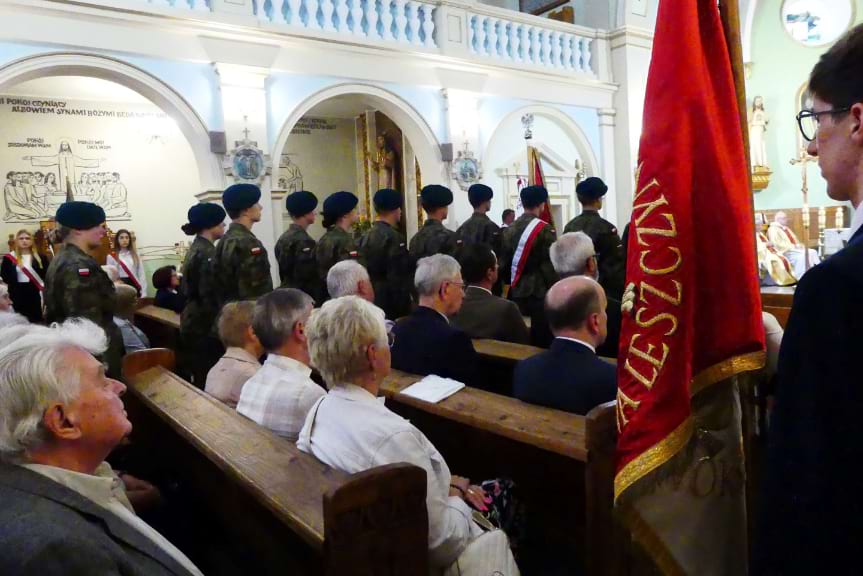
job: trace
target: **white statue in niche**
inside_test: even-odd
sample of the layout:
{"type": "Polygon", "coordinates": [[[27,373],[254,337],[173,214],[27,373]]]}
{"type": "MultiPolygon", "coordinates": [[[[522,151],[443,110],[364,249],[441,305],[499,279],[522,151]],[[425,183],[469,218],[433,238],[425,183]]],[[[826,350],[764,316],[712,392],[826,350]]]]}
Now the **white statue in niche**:
{"type": "Polygon", "coordinates": [[[750,156],[751,163],[753,168],[758,167],[768,168],[766,148],[766,134],[769,117],[764,108],[762,96],[756,96],[753,101],[748,121],[749,126],[750,156]]]}

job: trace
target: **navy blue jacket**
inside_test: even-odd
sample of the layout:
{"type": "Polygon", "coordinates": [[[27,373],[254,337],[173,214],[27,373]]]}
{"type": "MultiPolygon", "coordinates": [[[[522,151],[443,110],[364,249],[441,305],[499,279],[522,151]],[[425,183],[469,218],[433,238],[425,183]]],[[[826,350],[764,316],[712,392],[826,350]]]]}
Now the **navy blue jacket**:
{"type": "Polygon", "coordinates": [[[798,283],[780,351],[776,398],[769,429],[766,477],[762,487],[760,519],[754,550],[755,558],[753,574],[832,574],[856,572],[859,568],[859,549],[863,526],[863,499],[861,495],[863,472],[863,373],[859,358],[863,350],[863,229],[859,229],[847,247],[807,272],[798,283]]]}
{"type": "Polygon", "coordinates": [[[597,405],[616,399],[617,391],[616,367],[598,358],[594,352],[584,345],[570,340],[555,338],[549,350],[521,361],[517,364],[513,378],[514,396],[522,401],[582,415],[586,414],[597,405]]]}
{"type": "Polygon", "coordinates": [[[395,339],[392,351],[392,367],[405,372],[421,375],[433,374],[457,380],[471,387],[480,384],[477,367],[479,360],[470,338],[462,331],[454,327],[438,312],[428,307],[418,306],[411,315],[397,322],[393,329],[395,339]]]}

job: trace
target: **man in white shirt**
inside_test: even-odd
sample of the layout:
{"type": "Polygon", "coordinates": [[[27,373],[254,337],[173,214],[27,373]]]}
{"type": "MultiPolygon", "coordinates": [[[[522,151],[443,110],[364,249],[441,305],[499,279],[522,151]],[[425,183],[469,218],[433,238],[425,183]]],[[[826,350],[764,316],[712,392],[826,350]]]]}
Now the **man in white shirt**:
{"type": "Polygon", "coordinates": [[[310,379],[311,371],[305,328],[314,304],[312,297],[297,289],[288,288],[276,290],[259,298],[256,304],[252,326],[255,333],[269,356],[259,371],[247,381],[243,387],[237,407],[238,412],[279,435],[295,442],[310,407],[325,394],[325,390],[310,379]]]}
{"type": "Polygon", "coordinates": [[[778,253],[786,257],[793,267],[794,276],[799,280],[808,269],[820,263],[820,258],[815,250],[806,248],[798,239],[792,229],[788,226],[789,218],[785,212],[779,210],[774,217],[774,222],[769,225],[767,233],[769,242],[775,247],[778,253]],[[809,254],[809,267],[806,266],[806,249],[809,254]]]}
{"type": "Polygon", "coordinates": [[[596,348],[605,341],[607,330],[606,298],[604,290],[594,279],[584,276],[572,276],[557,282],[548,292],[545,299],[545,313],[555,338],[549,350],[519,362],[514,372],[513,381],[514,396],[523,401],[583,415],[598,405],[615,399],[617,392],[615,367],[596,356],[596,348]]]}
{"type": "Polygon", "coordinates": [[[107,349],[107,339],[102,329],[88,320],[70,320],[58,328],[33,330],[0,350],[0,527],[0,575],[122,574],[132,576],[158,575],[201,576],[201,571],[178,549],[135,514],[121,481],[103,459],[132,431],[120,397],[126,391],[123,383],[106,377],[104,367],[94,356],[107,349]]]}

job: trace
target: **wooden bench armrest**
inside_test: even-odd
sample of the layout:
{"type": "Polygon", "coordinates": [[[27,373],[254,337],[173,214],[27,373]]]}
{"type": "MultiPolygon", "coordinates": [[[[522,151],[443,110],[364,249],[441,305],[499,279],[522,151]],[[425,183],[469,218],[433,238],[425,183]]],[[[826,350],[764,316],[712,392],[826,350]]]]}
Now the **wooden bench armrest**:
{"type": "Polygon", "coordinates": [[[153,367],[160,366],[169,371],[174,371],[176,367],[176,359],[174,351],[166,348],[152,348],[133,352],[127,354],[123,357],[121,373],[124,382],[128,382],[137,375],[153,367]]]}

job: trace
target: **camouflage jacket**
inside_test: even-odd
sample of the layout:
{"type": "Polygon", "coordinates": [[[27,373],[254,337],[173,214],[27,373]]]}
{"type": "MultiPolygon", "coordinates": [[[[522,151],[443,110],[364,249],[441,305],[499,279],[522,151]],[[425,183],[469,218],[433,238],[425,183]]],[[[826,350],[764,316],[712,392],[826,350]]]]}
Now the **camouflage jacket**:
{"type": "Polygon", "coordinates": [[[348,232],[337,226],[333,226],[318,242],[315,252],[318,269],[318,274],[323,286],[326,286],[326,277],[329,270],[333,265],[343,260],[350,259],[360,259],[355,242],[352,235],[348,232]]]}
{"type": "Polygon", "coordinates": [[[253,300],[273,290],[273,285],[270,273],[270,266],[266,250],[258,238],[246,227],[237,223],[231,223],[226,233],[216,246],[213,262],[213,278],[217,293],[219,311],[225,303],[241,300],[253,300]]]}
{"type": "Polygon", "coordinates": [[[414,265],[419,259],[439,253],[453,255],[459,244],[455,232],[448,229],[439,221],[434,219],[427,219],[423,226],[411,240],[409,249],[414,265]]]}
{"type": "MultiPolygon", "coordinates": [[[[556,239],[556,231],[547,224],[539,233],[536,238],[522,270],[521,276],[517,284],[510,289],[510,298],[544,298],[547,291],[558,279],[550,260],[549,251],[551,245],[556,239]]],[[[538,217],[529,213],[524,213],[507,228],[503,231],[502,246],[502,254],[500,260],[500,275],[506,283],[510,283],[514,255],[522,235],[530,221],[538,217]]]]}
{"type": "Polygon", "coordinates": [[[296,224],[292,224],[279,238],[275,247],[275,255],[278,262],[281,286],[300,289],[316,300],[319,299],[321,286],[317,268],[316,253],[316,242],[303,228],[296,224]]]}
{"type": "Polygon", "coordinates": [[[471,217],[460,226],[456,232],[456,236],[462,245],[478,244],[483,243],[488,245],[494,250],[496,254],[500,255],[500,245],[501,229],[485,214],[474,213],[471,217]]]}
{"type": "Polygon", "coordinates": [[[124,351],[121,333],[113,320],[115,309],[115,289],[113,283],[95,259],[73,244],[65,244],[47,269],[44,296],[46,308],[46,319],[47,323],[62,322],[69,318],[81,317],[92,321],[102,327],[109,339],[109,347],[104,359],[108,362],[110,376],[117,378],[120,374],[120,361],[124,351]]]}
{"type": "Polygon", "coordinates": [[[410,313],[411,298],[414,270],[405,238],[399,231],[386,222],[378,220],[370,230],[363,235],[358,244],[360,257],[365,261],[375,292],[375,304],[385,311],[387,318],[394,320],[410,313]]]}
{"type": "Polygon", "coordinates": [[[618,299],[622,297],[625,272],[625,262],[623,258],[622,243],[615,226],[606,220],[595,210],[585,210],[584,212],[569,222],[564,229],[564,233],[582,231],[592,239],[597,254],[599,277],[599,281],[607,293],[608,297],[618,299]]]}
{"type": "Polygon", "coordinates": [[[212,275],[212,267],[216,249],[214,245],[207,239],[201,236],[196,236],[188,253],[182,269],[183,279],[180,291],[185,296],[187,303],[182,313],[180,332],[185,336],[205,336],[210,333],[215,319],[219,313],[218,300],[212,275]]]}

